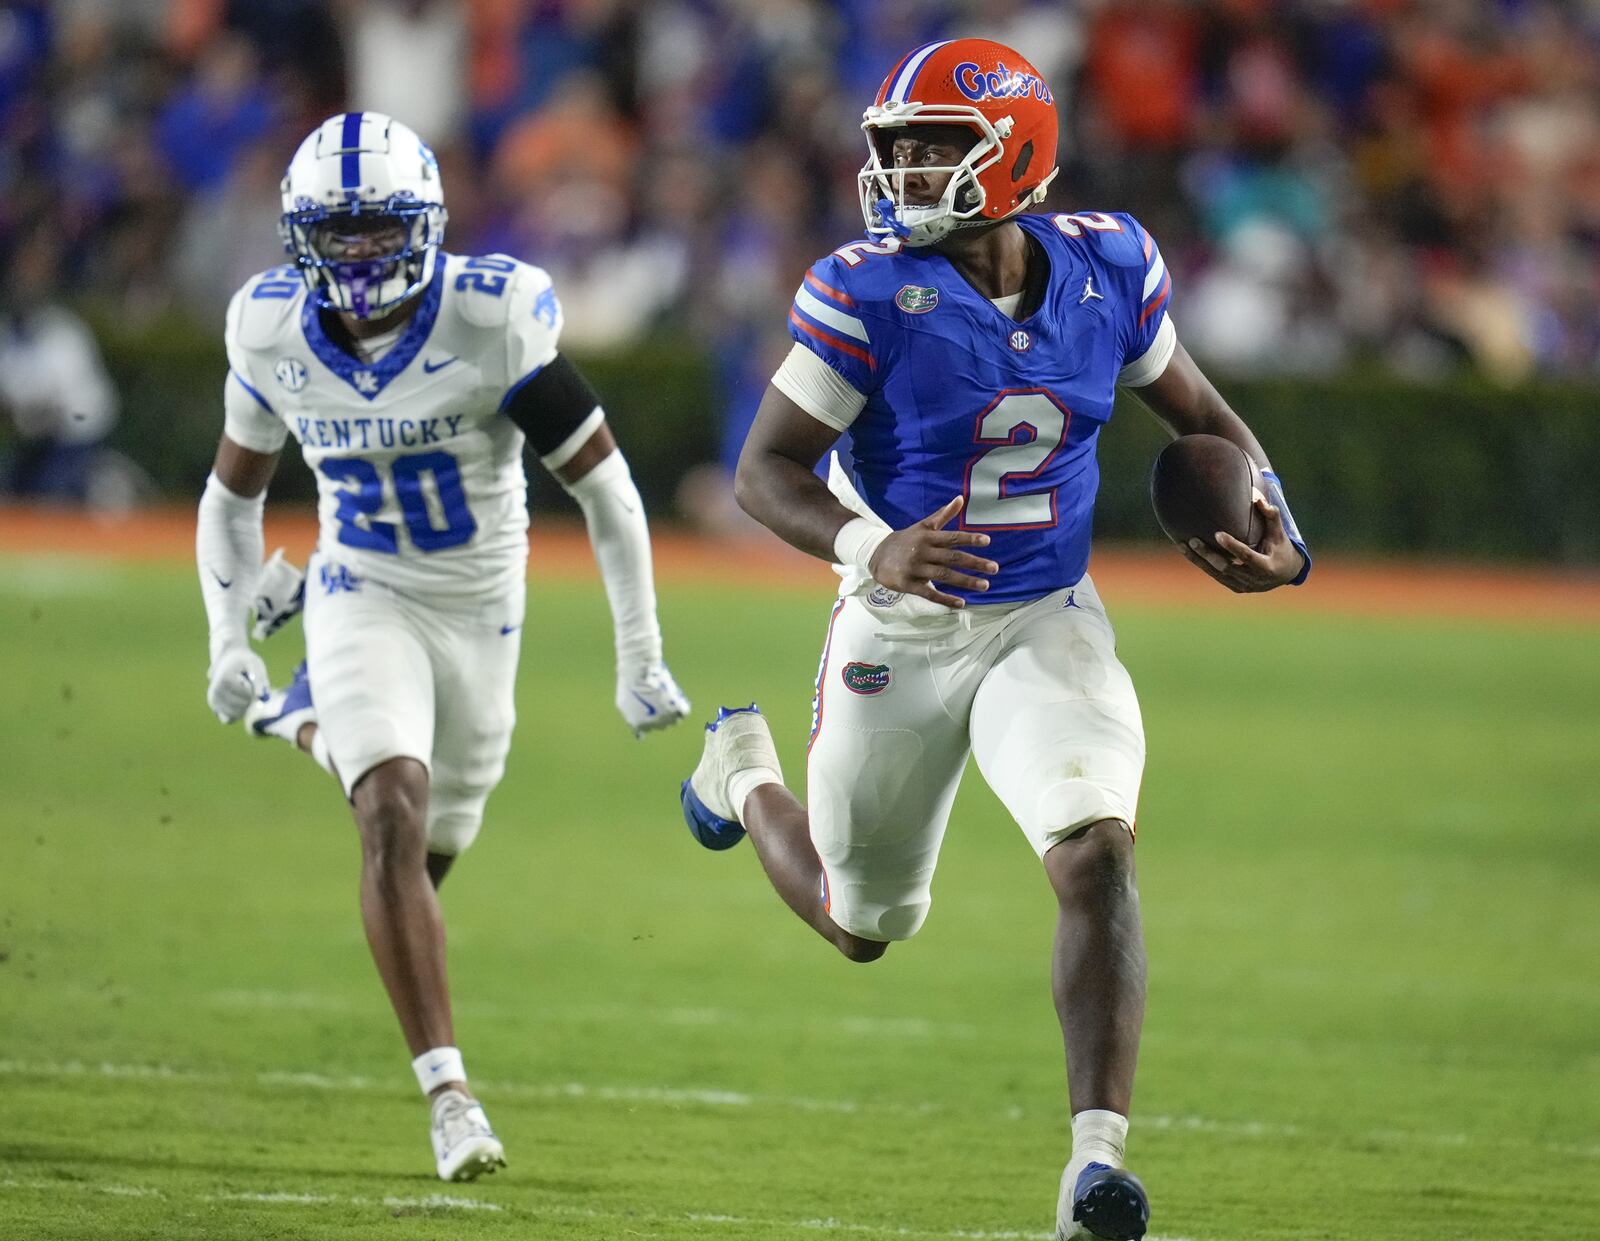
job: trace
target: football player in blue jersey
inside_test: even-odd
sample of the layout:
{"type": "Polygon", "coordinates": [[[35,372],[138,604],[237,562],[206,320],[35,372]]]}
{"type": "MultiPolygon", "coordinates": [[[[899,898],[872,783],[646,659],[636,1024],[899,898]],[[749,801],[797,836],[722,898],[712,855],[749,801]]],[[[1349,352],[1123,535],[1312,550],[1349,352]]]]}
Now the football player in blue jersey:
{"type": "Polygon", "coordinates": [[[719,713],[681,800],[700,843],[726,849],[748,832],[771,883],[797,915],[852,961],[870,962],[921,927],[954,794],[970,753],[1035,849],[1058,900],[1052,983],[1067,1055],[1073,1142],[1058,1194],[1057,1235],[1136,1239],[1148,1227],[1149,1199],[1123,1158],[1145,995],[1145,960],[1134,866],[1135,811],[1145,752],[1139,707],[1087,568],[1099,430],[1111,416],[1116,387],[1133,387],[1175,434],[1210,433],[1234,441],[1262,467],[1271,497],[1257,501],[1267,533],[1254,549],[1226,536],[1185,549],[1189,560],[1230,590],[1259,591],[1304,581],[1311,563],[1261,445],[1183,350],[1169,314],[1171,279],[1154,239],[1127,214],[1025,214],[1054,179],[1057,120],[1050,87],[1018,52],[988,41],[962,38],[920,46],[894,67],[864,117],[869,156],[859,181],[868,239],[843,246],[808,271],[788,317],[795,346],[774,377],[746,442],[735,479],[740,505],[790,544],[836,564],[843,580],[821,655],[808,757],[808,809],[785,787],[766,723],[754,706],[719,713]],[[851,434],[854,479],[834,465],[826,486],[813,470],[843,432],[851,434]]]}

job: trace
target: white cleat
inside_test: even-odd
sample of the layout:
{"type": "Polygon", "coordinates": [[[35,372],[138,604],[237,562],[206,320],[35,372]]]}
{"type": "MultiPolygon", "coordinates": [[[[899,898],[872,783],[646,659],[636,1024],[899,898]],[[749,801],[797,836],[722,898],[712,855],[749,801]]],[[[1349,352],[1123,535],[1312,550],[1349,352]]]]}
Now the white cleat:
{"type": "Polygon", "coordinates": [[[282,689],[269,692],[267,696],[251,704],[244,717],[247,728],[256,736],[278,738],[298,747],[299,732],[304,725],[316,723],[316,715],[307,673],[307,665],[303,660],[298,666],[289,685],[282,689]]]}
{"type": "Polygon", "coordinates": [[[1139,1241],[1147,1230],[1150,1211],[1148,1197],[1140,1179],[1124,1168],[1113,1167],[1085,1156],[1074,1156],[1064,1169],[1058,1199],[1056,1241],[1078,1241],[1089,1238],[1105,1241],[1139,1241]]]}
{"type": "Polygon", "coordinates": [[[781,765],[766,721],[753,702],[748,708],[720,708],[716,719],[707,726],[704,750],[696,769],[681,787],[680,798],[685,820],[695,838],[708,849],[721,850],[734,846],[745,834],[729,789],[732,778],[741,772],[760,767],[778,774],[781,781],[781,765]]]}
{"type": "Polygon", "coordinates": [[[483,1109],[475,1100],[454,1088],[442,1092],[433,1099],[431,1117],[431,1137],[439,1179],[449,1182],[467,1182],[506,1166],[503,1147],[490,1127],[483,1109]]]}

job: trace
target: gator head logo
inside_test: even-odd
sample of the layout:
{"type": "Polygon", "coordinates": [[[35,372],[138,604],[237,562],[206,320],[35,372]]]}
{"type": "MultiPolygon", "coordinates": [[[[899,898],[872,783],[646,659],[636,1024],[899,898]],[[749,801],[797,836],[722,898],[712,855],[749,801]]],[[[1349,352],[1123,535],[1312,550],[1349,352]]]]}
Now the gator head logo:
{"type": "Polygon", "coordinates": [[[847,689],[854,693],[865,696],[877,695],[889,687],[891,679],[891,668],[886,664],[870,664],[857,661],[846,663],[842,671],[842,679],[847,689]]]}
{"type": "Polygon", "coordinates": [[[939,298],[938,290],[934,288],[918,286],[908,284],[900,289],[895,298],[896,304],[904,311],[910,314],[926,314],[937,306],[939,298]]]}

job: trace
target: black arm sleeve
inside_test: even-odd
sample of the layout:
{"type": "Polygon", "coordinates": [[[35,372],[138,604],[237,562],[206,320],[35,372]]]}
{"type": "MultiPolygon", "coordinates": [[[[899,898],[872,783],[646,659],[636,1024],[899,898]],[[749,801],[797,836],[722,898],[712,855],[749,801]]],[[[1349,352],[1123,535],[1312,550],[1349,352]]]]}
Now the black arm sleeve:
{"type": "Polygon", "coordinates": [[[563,355],[558,355],[552,361],[509,393],[503,411],[524,433],[536,454],[545,456],[559,448],[581,425],[600,404],[600,397],[575,365],[563,355]]]}

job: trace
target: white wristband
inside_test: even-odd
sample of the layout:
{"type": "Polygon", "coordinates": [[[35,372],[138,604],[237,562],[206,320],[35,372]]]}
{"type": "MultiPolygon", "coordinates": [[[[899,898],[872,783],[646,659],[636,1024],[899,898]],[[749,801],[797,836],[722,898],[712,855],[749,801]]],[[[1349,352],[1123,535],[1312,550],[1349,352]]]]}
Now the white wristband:
{"type": "Polygon", "coordinates": [[[886,527],[856,516],[844,524],[836,534],[834,542],[834,553],[838,564],[858,568],[864,575],[871,576],[870,561],[883,541],[893,532],[886,527]]]}

